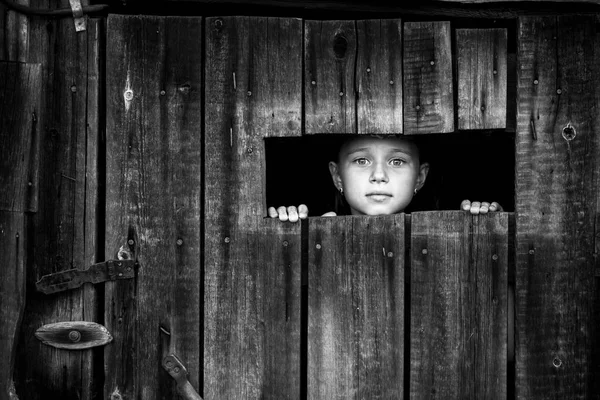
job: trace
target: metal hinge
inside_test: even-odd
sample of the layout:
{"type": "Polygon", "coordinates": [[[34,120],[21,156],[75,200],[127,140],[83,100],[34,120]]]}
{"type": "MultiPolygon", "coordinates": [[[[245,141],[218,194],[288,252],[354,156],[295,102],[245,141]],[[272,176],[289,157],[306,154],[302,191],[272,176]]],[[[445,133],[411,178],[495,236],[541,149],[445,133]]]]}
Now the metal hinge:
{"type": "Polygon", "coordinates": [[[99,283],[111,280],[124,279],[130,279],[135,277],[136,260],[109,260],[107,261],[95,264],[84,270],[76,269],[72,269],[43,276],[36,284],[37,290],[47,294],[78,288],[85,283],[99,283]]]}

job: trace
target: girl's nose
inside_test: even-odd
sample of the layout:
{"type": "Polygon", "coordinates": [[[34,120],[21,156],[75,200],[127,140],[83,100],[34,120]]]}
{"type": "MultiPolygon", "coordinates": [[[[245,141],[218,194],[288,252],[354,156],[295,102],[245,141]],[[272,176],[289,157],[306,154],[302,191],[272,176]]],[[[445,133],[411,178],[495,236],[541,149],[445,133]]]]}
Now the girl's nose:
{"type": "Polygon", "coordinates": [[[376,163],[373,168],[371,173],[370,180],[372,182],[388,182],[388,176],[384,166],[380,163],[376,163]]]}

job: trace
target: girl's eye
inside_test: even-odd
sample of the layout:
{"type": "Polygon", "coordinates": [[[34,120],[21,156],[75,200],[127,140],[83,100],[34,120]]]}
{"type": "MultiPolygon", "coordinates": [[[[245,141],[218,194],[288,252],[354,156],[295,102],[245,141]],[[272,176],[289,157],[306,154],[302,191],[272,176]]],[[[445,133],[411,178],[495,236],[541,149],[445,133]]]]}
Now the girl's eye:
{"type": "Polygon", "coordinates": [[[390,162],[391,165],[394,166],[398,167],[404,164],[405,163],[404,160],[400,159],[392,159],[390,162]]]}
{"type": "Polygon", "coordinates": [[[355,163],[361,166],[364,166],[368,164],[368,160],[365,158],[358,158],[354,160],[354,164],[355,163]]]}

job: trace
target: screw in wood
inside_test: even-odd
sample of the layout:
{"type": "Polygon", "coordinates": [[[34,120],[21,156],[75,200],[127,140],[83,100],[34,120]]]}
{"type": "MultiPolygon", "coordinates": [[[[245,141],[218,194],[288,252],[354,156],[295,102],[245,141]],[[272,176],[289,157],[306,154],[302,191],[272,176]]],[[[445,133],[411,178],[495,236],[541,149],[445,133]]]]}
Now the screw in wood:
{"type": "Polygon", "coordinates": [[[286,247],[289,245],[288,241],[283,241],[283,246],[286,247]]]}
{"type": "Polygon", "coordinates": [[[422,254],[426,255],[427,253],[428,255],[428,250],[426,249],[422,249],[422,254]]]}
{"type": "Polygon", "coordinates": [[[556,91],[558,95],[562,94],[562,89],[558,88],[560,89],[556,89],[558,90],[556,91]]]}
{"type": "Polygon", "coordinates": [[[391,258],[393,257],[393,252],[388,252],[387,255],[390,259],[391,258]]]}
{"type": "Polygon", "coordinates": [[[130,101],[133,99],[133,92],[131,89],[127,89],[124,94],[125,100],[130,101]]]}
{"type": "Polygon", "coordinates": [[[74,85],[72,85],[70,89],[71,89],[71,92],[75,93],[77,91],[77,87],[74,85]]]}
{"type": "Polygon", "coordinates": [[[560,368],[562,365],[562,361],[557,357],[556,356],[553,360],[553,366],[556,368],[560,368]]]}
{"type": "Polygon", "coordinates": [[[340,91],[339,93],[340,97],[344,96],[344,92],[340,91]]]}
{"type": "Polygon", "coordinates": [[[493,74],[496,75],[497,75],[497,70],[493,70],[493,74]]]}
{"type": "Polygon", "coordinates": [[[322,245],[321,247],[321,244],[316,244],[316,249],[321,249],[322,245]]]}
{"type": "Polygon", "coordinates": [[[183,244],[183,241],[180,237],[179,239],[177,239],[176,243],[179,247],[180,246],[183,244]]]}
{"type": "Polygon", "coordinates": [[[392,80],[390,80],[390,85],[393,85],[394,83],[394,81],[392,80]]]}
{"type": "Polygon", "coordinates": [[[223,25],[223,21],[222,19],[218,19],[214,21],[216,22],[214,23],[216,28],[221,28],[223,25]]]}
{"type": "Polygon", "coordinates": [[[485,110],[485,106],[481,106],[481,111],[484,112],[485,110]]]}
{"type": "Polygon", "coordinates": [[[252,146],[251,148],[250,146],[248,149],[247,147],[247,152],[248,154],[252,154],[253,150],[252,146]]]}
{"type": "Polygon", "coordinates": [[[499,260],[498,259],[498,255],[497,254],[493,254],[492,259],[495,261],[499,260]]]}
{"type": "Polygon", "coordinates": [[[538,85],[539,82],[536,78],[533,82],[534,85],[538,85]]]}
{"type": "Polygon", "coordinates": [[[165,90],[161,90],[160,93],[161,96],[163,96],[167,93],[166,92],[165,90]]]}
{"type": "Polygon", "coordinates": [[[74,330],[69,332],[68,336],[71,341],[77,343],[75,342],[79,342],[81,338],[81,335],[79,331],[74,330]]]}
{"type": "Polygon", "coordinates": [[[372,72],[371,71],[371,68],[367,68],[366,71],[368,73],[372,72]]]}
{"type": "Polygon", "coordinates": [[[135,241],[133,239],[129,239],[128,242],[129,245],[131,246],[135,244],[135,241]]]}
{"type": "Polygon", "coordinates": [[[416,105],[415,108],[416,110],[420,110],[420,105],[416,105]]]}
{"type": "Polygon", "coordinates": [[[531,255],[532,255],[536,252],[535,251],[534,249],[530,249],[528,253],[531,255]]]}
{"type": "Polygon", "coordinates": [[[230,243],[230,238],[229,237],[225,237],[224,240],[225,243],[230,243]]]}
{"type": "Polygon", "coordinates": [[[252,96],[252,92],[250,91],[247,92],[248,97],[252,96]]]}
{"type": "Polygon", "coordinates": [[[431,66],[435,65],[435,61],[431,60],[433,61],[430,61],[430,65],[433,65],[431,66]]]}

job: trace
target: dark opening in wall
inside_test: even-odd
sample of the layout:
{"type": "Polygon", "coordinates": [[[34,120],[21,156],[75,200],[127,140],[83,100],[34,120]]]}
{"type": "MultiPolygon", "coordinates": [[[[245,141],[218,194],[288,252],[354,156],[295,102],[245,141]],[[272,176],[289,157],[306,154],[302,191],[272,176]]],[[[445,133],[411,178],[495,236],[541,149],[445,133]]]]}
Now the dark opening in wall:
{"type": "MultiPolygon", "coordinates": [[[[424,161],[430,162],[430,171],[425,185],[404,212],[434,210],[458,210],[462,200],[499,202],[506,211],[514,211],[515,196],[514,189],[514,146],[515,134],[503,131],[471,131],[448,134],[412,136],[420,148],[424,161]]],[[[334,210],[337,193],[331,179],[327,163],[337,157],[337,150],[347,135],[312,135],[298,138],[266,138],[266,192],[267,206],[285,206],[305,204],[309,207],[309,216],[319,216],[326,212],[334,210]]]]}

